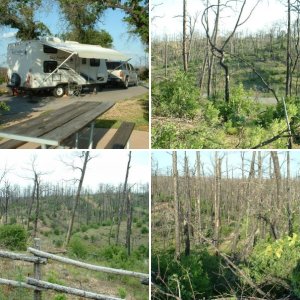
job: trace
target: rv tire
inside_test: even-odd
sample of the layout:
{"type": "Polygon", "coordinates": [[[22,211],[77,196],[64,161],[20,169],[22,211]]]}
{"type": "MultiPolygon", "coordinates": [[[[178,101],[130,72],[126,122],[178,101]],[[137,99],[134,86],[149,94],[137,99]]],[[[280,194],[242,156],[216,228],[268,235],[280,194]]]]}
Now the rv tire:
{"type": "Polygon", "coordinates": [[[65,93],[65,89],[64,86],[60,85],[56,87],[55,88],[53,91],[53,95],[58,98],[62,97],[65,93]]]}

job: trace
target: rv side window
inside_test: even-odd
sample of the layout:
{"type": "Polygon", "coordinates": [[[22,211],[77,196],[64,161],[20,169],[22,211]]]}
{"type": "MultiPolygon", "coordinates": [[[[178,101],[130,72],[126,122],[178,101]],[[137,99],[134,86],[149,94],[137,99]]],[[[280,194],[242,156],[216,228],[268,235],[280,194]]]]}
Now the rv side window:
{"type": "Polygon", "coordinates": [[[45,53],[57,53],[58,49],[56,48],[51,47],[46,45],[43,45],[44,54],[45,53]]]}
{"type": "Polygon", "coordinates": [[[86,58],[82,58],[82,64],[86,64],[87,63],[87,59],[86,58]]]}
{"type": "Polygon", "coordinates": [[[97,67],[101,66],[100,65],[100,59],[96,59],[92,58],[91,60],[90,58],[90,66],[97,67]]]}
{"type": "Polygon", "coordinates": [[[44,69],[44,73],[50,73],[54,71],[57,67],[57,61],[44,61],[43,65],[44,69]]]}

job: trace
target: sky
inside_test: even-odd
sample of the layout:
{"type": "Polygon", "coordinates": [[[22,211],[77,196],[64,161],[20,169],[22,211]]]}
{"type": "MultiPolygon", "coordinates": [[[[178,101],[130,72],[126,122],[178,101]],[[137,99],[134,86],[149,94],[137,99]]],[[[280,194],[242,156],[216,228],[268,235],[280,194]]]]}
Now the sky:
{"type": "MultiPolygon", "coordinates": [[[[113,48],[132,58],[131,62],[135,66],[145,65],[145,60],[148,65],[148,58],[144,50],[144,46],[140,41],[138,37],[129,35],[127,32],[127,24],[122,21],[124,14],[121,10],[117,9],[115,10],[107,9],[97,26],[99,30],[103,29],[109,32],[113,39],[113,48]]],[[[65,25],[59,14],[59,8],[55,1],[51,1],[51,7],[40,9],[37,13],[36,20],[42,20],[48,27],[53,35],[62,33],[64,31],[65,25]]],[[[0,28],[0,66],[6,65],[6,51],[8,44],[16,41],[15,36],[17,30],[7,27],[5,28],[0,28]]]]}
{"type": "MultiPolygon", "coordinates": [[[[63,182],[72,184],[74,178],[80,178],[80,171],[74,171],[62,162],[70,162],[74,160],[74,156],[82,151],[64,150],[17,150],[1,150],[0,172],[0,176],[6,168],[8,172],[4,180],[8,180],[12,184],[16,184],[22,186],[27,186],[32,184],[32,176],[31,165],[32,157],[36,155],[36,171],[45,174],[40,177],[43,182],[49,182],[54,184],[63,182]]],[[[88,163],[84,182],[84,186],[96,190],[100,183],[107,184],[117,185],[124,182],[125,178],[126,170],[128,159],[128,151],[123,150],[103,151],[89,151],[94,158],[88,163]]],[[[145,184],[149,182],[150,172],[150,154],[146,151],[134,151],[132,154],[131,166],[128,180],[130,184],[145,184]]],[[[83,165],[79,163],[78,167],[83,165]]]]}
{"type": "MultiPolygon", "coordinates": [[[[182,30],[182,26],[180,17],[175,17],[182,15],[182,0],[152,0],[152,26],[151,33],[153,37],[176,34],[181,34],[182,30]]],[[[240,27],[240,30],[249,32],[253,32],[270,29],[274,23],[281,20],[283,23],[286,18],[286,8],[277,0],[261,0],[261,1],[253,12],[249,20],[244,25],[240,27]]],[[[203,32],[201,21],[201,17],[204,7],[201,0],[187,0],[187,7],[188,13],[192,18],[198,13],[199,14],[197,25],[196,27],[197,31],[203,32]]],[[[227,32],[232,29],[233,24],[236,22],[236,19],[232,10],[226,10],[221,15],[222,19],[221,20],[220,29],[221,33],[227,32]]],[[[251,10],[256,1],[254,0],[249,0],[246,5],[242,19],[244,20],[251,10]]],[[[214,0],[210,3],[216,3],[216,1],[214,0]]],[[[236,9],[235,4],[232,9],[236,9]]],[[[224,4],[224,0],[220,2],[224,4]]]]}
{"type": "MultiPolygon", "coordinates": [[[[168,169],[169,173],[172,169],[172,151],[166,151],[159,150],[155,151],[152,151],[152,168],[156,169],[157,164],[160,173],[165,173],[168,169]]],[[[228,164],[230,172],[233,168],[234,176],[239,177],[241,176],[241,150],[232,150],[228,151],[220,150],[218,152],[220,157],[223,157],[224,155],[228,155],[228,164]]],[[[213,174],[213,163],[215,155],[215,150],[201,151],[201,160],[204,165],[205,174],[209,175],[213,174]]],[[[300,171],[300,150],[294,150],[290,152],[291,168],[291,176],[299,175],[300,171]]],[[[284,163],[286,158],[286,151],[278,151],[278,155],[281,166],[282,175],[286,175],[286,169],[285,171],[286,164],[284,163]]],[[[195,167],[196,155],[196,150],[187,150],[187,154],[189,159],[189,163],[192,169],[195,167]]],[[[267,167],[269,163],[270,151],[264,150],[262,152],[262,157],[265,157],[264,161],[265,165],[264,169],[267,176],[269,171],[267,167]]],[[[184,151],[177,151],[178,161],[178,167],[179,171],[182,171],[184,162],[184,151]]],[[[249,170],[250,163],[252,156],[252,151],[245,151],[245,169],[249,170]]],[[[222,164],[223,176],[225,176],[226,164],[226,158],[224,157],[222,164]]]]}

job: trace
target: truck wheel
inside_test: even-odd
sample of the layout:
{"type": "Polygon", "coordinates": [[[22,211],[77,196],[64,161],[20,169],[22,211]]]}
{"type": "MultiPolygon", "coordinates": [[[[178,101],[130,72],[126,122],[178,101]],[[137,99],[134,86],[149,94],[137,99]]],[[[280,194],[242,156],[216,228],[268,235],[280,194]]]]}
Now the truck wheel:
{"type": "Polygon", "coordinates": [[[129,82],[128,77],[126,77],[124,82],[123,85],[124,89],[127,89],[129,84],[129,82]]]}
{"type": "Polygon", "coordinates": [[[62,97],[65,93],[65,90],[63,86],[60,85],[56,87],[55,88],[53,91],[53,95],[58,98],[62,97]]]}

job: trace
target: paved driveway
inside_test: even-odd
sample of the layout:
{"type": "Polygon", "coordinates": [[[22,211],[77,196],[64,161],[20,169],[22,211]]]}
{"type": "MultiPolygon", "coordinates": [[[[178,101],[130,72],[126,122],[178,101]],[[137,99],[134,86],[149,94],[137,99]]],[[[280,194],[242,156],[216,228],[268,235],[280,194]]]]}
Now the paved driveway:
{"type": "Polygon", "coordinates": [[[39,113],[50,110],[55,110],[59,109],[64,106],[77,101],[113,101],[113,102],[125,100],[134,97],[142,95],[148,92],[148,88],[143,86],[134,86],[127,89],[107,88],[102,91],[95,94],[91,93],[82,95],[78,97],[74,96],[65,96],[61,98],[56,98],[52,96],[47,95],[41,96],[4,96],[0,97],[0,101],[4,101],[10,108],[9,112],[5,112],[0,115],[0,123],[3,124],[3,123],[19,121],[25,118],[33,116],[31,114],[39,113]]]}

